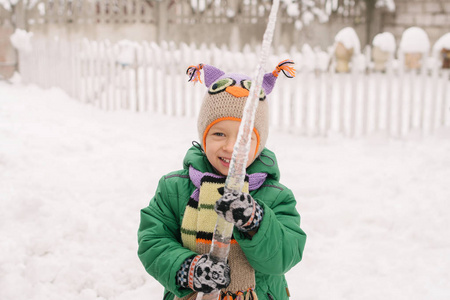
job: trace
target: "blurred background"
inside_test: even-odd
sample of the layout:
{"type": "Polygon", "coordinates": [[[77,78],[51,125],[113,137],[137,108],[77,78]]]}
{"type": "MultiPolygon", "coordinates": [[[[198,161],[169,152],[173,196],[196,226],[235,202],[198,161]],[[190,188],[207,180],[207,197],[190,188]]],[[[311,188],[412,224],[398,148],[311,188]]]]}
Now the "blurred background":
{"type": "MultiPolygon", "coordinates": [[[[227,72],[253,73],[258,63],[262,40],[273,1],[264,0],[0,0],[0,300],[97,300],[162,299],[163,287],[145,271],[136,254],[140,209],[148,205],[161,176],[180,168],[186,151],[197,137],[196,119],[206,86],[188,82],[186,68],[201,63],[213,65],[227,72]]],[[[269,73],[284,59],[295,60],[297,73],[293,80],[280,76],[269,98],[271,131],[267,146],[277,154],[283,183],[294,191],[302,220],[301,226],[308,235],[303,261],[286,274],[292,299],[322,300],[343,299],[450,300],[450,154],[450,0],[281,0],[270,54],[263,67],[269,73]]]]}

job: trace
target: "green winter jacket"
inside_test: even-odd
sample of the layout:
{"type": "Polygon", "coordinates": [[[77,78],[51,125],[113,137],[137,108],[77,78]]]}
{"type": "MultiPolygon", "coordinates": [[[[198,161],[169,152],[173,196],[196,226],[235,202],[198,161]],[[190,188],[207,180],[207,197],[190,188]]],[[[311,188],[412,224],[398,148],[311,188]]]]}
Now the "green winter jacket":
{"type": "MultiPolygon", "coordinates": [[[[291,191],[278,182],[280,175],[275,156],[270,150],[264,149],[260,157],[253,162],[247,169],[248,174],[263,172],[269,174],[262,187],[249,193],[264,208],[264,216],[258,231],[251,239],[242,234],[235,228],[233,234],[246,256],[251,265],[255,270],[256,290],[259,300],[273,299],[277,300],[288,299],[287,292],[287,285],[284,274],[301,260],[306,239],[306,235],[300,227],[300,216],[296,209],[296,201],[291,191]]],[[[161,283],[165,288],[164,299],[172,300],[175,295],[182,297],[192,292],[190,289],[181,288],[176,285],[176,274],[185,259],[196,254],[190,250],[182,246],[180,229],[186,205],[195,188],[190,179],[188,170],[190,165],[202,172],[215,172],[203,152],[193,146],[188,151],[184,160],[184,169],[170,173],[160,179],[155,195],[151,200],[148,207],[141,210],[141,220],[138,232],[138,255],[147,272],[161,283]]]]}

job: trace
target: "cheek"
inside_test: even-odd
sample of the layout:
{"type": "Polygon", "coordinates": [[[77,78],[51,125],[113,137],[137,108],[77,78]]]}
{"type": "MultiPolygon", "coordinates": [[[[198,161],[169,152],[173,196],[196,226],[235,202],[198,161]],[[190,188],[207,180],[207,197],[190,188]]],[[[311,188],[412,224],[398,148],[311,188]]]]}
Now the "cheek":
{"type": "Polygon", "coordinates": [[[257,147],[257,142],[256,135],[252,140],[250,150],[248,154],[248,160],[247,167],[253,162],[256,157],[255,158],[255,154],[257,147]]]}

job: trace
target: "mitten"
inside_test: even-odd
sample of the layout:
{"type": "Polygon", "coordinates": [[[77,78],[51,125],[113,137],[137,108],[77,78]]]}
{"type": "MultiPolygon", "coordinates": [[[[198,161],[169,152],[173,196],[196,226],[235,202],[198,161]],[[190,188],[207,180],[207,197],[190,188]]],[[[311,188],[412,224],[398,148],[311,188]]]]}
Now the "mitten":
{"type": "Polygon", "coordinates": [[[250,194],[229,190],[225,190],[222,188],[218,191],[223,195],[216,203],[214,208],[217,214],[222,217],[227,221],[234,224],[240,231],[246,232],[258,229],[263,216],[264,211],[260,205],[254,200],[250,194]]]}
{"type": "Polygon", "coordinates": [[[177,284],[182,287],[187,288],[188,287],[197,292],[210,293],[213,291],[228,287],[230,283],[230,268],[227,263],[219,262],[211,258],[209,254],[204,254],[191,257],[185,260],[177,273],[177,284]]]}

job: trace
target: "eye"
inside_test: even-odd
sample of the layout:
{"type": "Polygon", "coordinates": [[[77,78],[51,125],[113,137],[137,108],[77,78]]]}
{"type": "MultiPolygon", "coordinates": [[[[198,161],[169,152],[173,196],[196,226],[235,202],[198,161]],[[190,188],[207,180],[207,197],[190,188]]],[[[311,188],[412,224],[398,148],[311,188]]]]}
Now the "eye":
{"type": "MultiPolygon", "coordinates": [[[[249,80],[242,80],[241,82],[241,86],[246,89],[250,91],[251,86],[252,82],[249,80]]],[[[261,89],[259,96],[259,100],[261,101],[265,99],[266,97],[264,90],[265,89],[261,89]]]]}
{"type": "Polygon", "coordinates": [[[219,80],[212,85],[209,89],[208,92],[211,94],[215,94],[221,92],[226,89],[226,88],[235,84],[235,80],[234,80],[230,78],[226,78],[219,80]]]}

